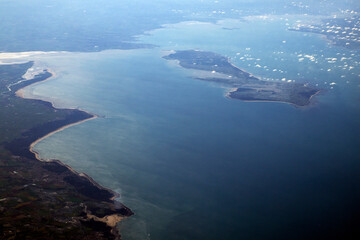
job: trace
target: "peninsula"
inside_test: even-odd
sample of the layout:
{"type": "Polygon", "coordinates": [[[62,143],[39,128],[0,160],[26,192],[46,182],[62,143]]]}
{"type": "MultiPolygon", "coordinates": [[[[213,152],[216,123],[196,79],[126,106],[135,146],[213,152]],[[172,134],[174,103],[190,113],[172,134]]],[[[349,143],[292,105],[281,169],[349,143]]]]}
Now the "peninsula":
{"type": "Polygon", "coordinates": [[[76,109],[55,109],[51,103],[39,100],[26,99],[16,96],[15,92],[24,87],[49,78],[53,75],[46,70],[36,75],[33,79],[25,80],[22,76],[33,66],[33,62],[20,64],[0,65],[0,202],[0,239],[121,239],[115,224],[122,219],[132,215],[132,211],[122,204],[116,201],[116,193],[101,186],[85,174],[80,174],[58,160],[40,161],[35,153],[30,150],[30,145],[34,142],[53,132],[70,125],[93,118],[92,114],[76,109]]]}
{"type": "Polygon", "coordinates": [[[300,83],[288,82],[284,82],[264,81],[240,69],[232,64],[229,59],[221,55],[211,52],[192,50],[186,50],[184,51],[177,51],[164,57],[166,60],[175,60],[179,61],[179,65],[184,68],[191,69],[200,70],[208,72],[207,77],[196,77],[196,79],[218,83],[223,85],[232,89],[227,95],[230,98],[248,101],[265,101],[284,102],[299,106],[305,106],[309,104],[312,97],[317,94],[320,90],[300,83]]]}

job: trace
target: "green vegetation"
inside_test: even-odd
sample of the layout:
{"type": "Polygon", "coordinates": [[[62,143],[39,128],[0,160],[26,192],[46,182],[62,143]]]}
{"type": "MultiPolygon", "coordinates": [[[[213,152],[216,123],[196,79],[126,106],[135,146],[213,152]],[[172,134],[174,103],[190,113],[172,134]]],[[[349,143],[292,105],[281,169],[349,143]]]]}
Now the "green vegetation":
{"type": "Polygon", "coordinates": [[[22,76],[33,63],[29,63],[9,65],[0,65],[0,198],[0,239],[114,239],[119,238],[116,229],[112,228],[101,222],[97,222],[87,217],[87,213],[102,217],[104,213],[128,216],[132,214],[130,210],[118,203],[108,200],[113,195],[109,191],[93,185],[89,180],[74,173],[58,162],[39,162],[28,149],[31,142],[58,128],[70,123],[91,117],[92,116],[79,110],[59,109],[52,108],[51,104],[43,101],[24,99],[16,96],[14,91],[29,84],[46,79],[52,75],[47,71],[28,81],[23,81],[22,76]],[[66,180],[72,178],[72,183],[66,180]],[[98,194],[101,198],[97,198],[98,194]]]}
{"type": "Polygon", "coordinates": [[[312,96],[318,93],[318,89],[297,83],[277,82],[263,81],[240,69],[230,63],[228,58],[215,53],[190,50],[186,51],[178,51],[163,58],[170,60],[179,60],[179,65],[185,68],[207,71],[209,72],[209,77],[212,74],[219,74],[213,77],[203,78],[197,78],[197,79],[219,83],[230,88],[236,88],[236,90],[229,93],[228,96],[231,98],[249,101],[274,101],[291,103],[297,106],[304,106],[309,104],[312,96]],[[223,76],[218,76],[220,73],[223,76]]]}
{"type": "Polygon", "coordinates": [[[0,143],[8,142],[16,138],[20,137],[23,132],[36,124],[48,122],[52,120],[65,117],[66,113],[62,111],[57,111],[56,109],[50,108],[46,104],[42,104],[38,101],[22,99],[15,96],[13,91],[9,91],[8,86],[22,80],[22,76],[33,63],[29,62],[24,64],[2,65],[0,67],[0,93],[1,91],[0,100],[0,143]]]}

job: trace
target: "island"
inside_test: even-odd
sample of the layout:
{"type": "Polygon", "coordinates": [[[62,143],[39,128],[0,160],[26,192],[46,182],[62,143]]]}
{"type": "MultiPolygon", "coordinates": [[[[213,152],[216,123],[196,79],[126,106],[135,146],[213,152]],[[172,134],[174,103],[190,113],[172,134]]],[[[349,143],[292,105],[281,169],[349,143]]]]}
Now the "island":
{"type": "Polygon", "coordinates": [[[309,105],[312,97],[318,93],[319,89],[301,83],[274,81],[264,81],[237,67],[232,64],[229,59],[219,54],[211,52],[194,50],[185,50],[183,51],[177,51],[166,56],[163,57],[168,60],[177,60],[180,66],[187,69],[193,69],[207,72],[206,77],[195,77],[196,79],[219,83],[231,89],[227,95],[229,98],[242,100],[245,101],[262,101],[283,102],[292,104],[296,106],[304,106],[309,105]]]}
{"type": "Polygon", "coordinates": [[[47,69],[30,79],[24,79],[23,77],[27,70],[33,66],[33,62],[18,64],[0,65],[0,203],[0,239],[121,239],[116,225],[119,221],[133,214],[131,210],[114,199],[119,195],[109,189],[102,187],[84,173],[79,173],[58,160],[41,161],[31,147],[33,143],[52,133],[67,127],[96,117],[92,114],[76,109],[56,109],[51,103],[39,100],[25,99],[16,95],[17,91],[31,84],[49,79],[53,75],[47,69]]]}

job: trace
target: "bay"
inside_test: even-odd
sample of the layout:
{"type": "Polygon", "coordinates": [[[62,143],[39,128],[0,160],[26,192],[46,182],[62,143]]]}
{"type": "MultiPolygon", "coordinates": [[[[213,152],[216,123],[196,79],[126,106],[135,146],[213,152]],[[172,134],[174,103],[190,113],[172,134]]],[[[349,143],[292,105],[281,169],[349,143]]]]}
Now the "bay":
{"type": "Polygon", "coordinates": [[[295,24],[300,16],[273,16],[265,18],[250,18],[243,20],[226,20],[215,23],[185,22],[166,26],[137,37],[139,43],[154,44],[160,46],[152,49],[122,50],[111,50],[94,53],[65,53],[54,56],[39,56],[36,63],[54,70],[57,75],[54,79],[28,87],[24,96],[50,100],[58,107],[75,107],[97,114],[99,118],[67,129],[47,138],[36,145],[35,149],[43,159],[58,159],[80,171],[88,174],[101,184],[120,193],[120,200],[134,211],[135,215],[119,224],[124,239],[300,239],[335,228],[358,210],[354,198],[360,164],[359,135],[359,60],[353,51],[334,47],[320,36],[287,31],[289,24],[295,24]],[[311,106],[300,109],[285,103],[244,102],[223,97],[228,89],[215,84],[192,79],[193,71],[180,68],[176,63],[162,58],[170,50],[196,49],[216,52],[229,57],[234,64],[255,75],[270,81],[293,80],[318,86],[324,91],[314,98],[311,106]],[[344,63],[329,63],[327,59],[338,55],[352,58],[348,63],[356,67],[352,70],[343,70],[344,63]],[[311,61],[303,54],[316,57],[316,62],[311,61]]]}

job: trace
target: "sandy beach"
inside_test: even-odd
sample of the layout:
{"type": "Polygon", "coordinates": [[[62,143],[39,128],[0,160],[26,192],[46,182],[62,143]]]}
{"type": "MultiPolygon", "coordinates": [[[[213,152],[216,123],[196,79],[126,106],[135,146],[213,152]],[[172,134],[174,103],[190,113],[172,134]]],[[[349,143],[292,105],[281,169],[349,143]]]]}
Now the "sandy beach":
{"type": "Polygon", "coordinates": [[[32,60],[30,59],[34,59],[34,57],[42,55],[50,55],[63,54],[67,52],[65,51],[51,51],[47,52],[41,51],[31,51],[27,52],[8,52],[0,53],[0,65],[13,64],[19,63],[23,63],[27,62],[32,60]]]}
{"type": "MultiPolygon", "coordinates": [[[[85,119],[84,120],[67,125],[64,126],[56,130],[51,132],[44,136],[38,139],[31,144],[29,148],[30,151],[35,154],[36,158],[41,161],[47,161],[45,160],[40,158],[38,153],[37,152],[33,150],[33,148],[37,143],[54,134],[68,128],[82,123],[96,118],[99,117],[95,115],[90,113],[83,110],[80,110],[87,113],[93,117],[85,119]]],[[[34,74],[30,74],[29,78],[30,76],[34,77],[36,75],[45,71],[52,73],[50,77],[38,82],[36,82],[27,86],[26,87],[30,86],[56,78],[57,74],[56,76],[56,72],[50,69],[40,68],[42,70],[37,72],[34,74]]],[[[15,92],[16,97],[17,96],[26,99],[36,99],[34,98],[26,98],[25,96],[25,92],[24,88],[22,88],[15,92]]],[[[56,109],[53,102],[49,101],[50,102],[52,107],[56,109]]],[[[31,79],[26,79],[29,80],[31,79]]]]}
{"type": "MultiPolygon", "coordinates": [[[[91,120],[98,118],[98,116],[79,109],[72,109],[77,110],[87,113],[91,117],[69,124],[63,126],[37,139],[29,145],[29,151],[34,154],[37,160],[45,162],[56,162],[62,166],[66,167],[68,169],[76,175],[84,178],[94,186],[101,190],[105,190],[111,194],[110,201],[115,201],[116,198],[119,197],[119,194],[111,190],[101,186],[90,177],[83,173],[79,173],[74,169],[58,160],[50,159],[42,159],[37,152],[33,149],[36,144],[50,136],[61,131],[68,128],[85,122],[91,120]]],[[[115,228],[118,222],[125,218],[125,216],[118,214],[113,214],[105,216],[101,218],[94,215],[92,215],[89,211],[88,215],[89,219],[92,219],[96,221],[102,222],[106,224],[111,228],[115,228]]],[[[56,77],[56,73],[49,69],[41,69],[40,73],[46,71],[52,74],[51,76],[43,80],[26,86],[26,87],[41,82],[50,80],[56,77]]],[[[15,92],[16,96],[24,98],[24,87],[15,92]]],[[[53,102],[49,101],[52,108],[56,109],[53,102]]],[[[38,74],[32,74],[33,77],[38,74]]],[[[132,211],[128,209],[130,212],[132,211]]]]}
{"type": "Polygon", "coordinates": [[[61,128],[49,133],[46,135],[36,140],[36,141],[31,144],[29,148],[31,152],[35,154],[36,158],[41,161],[47,161],[49,160],[41,159],[39,156],[38,152],[36,152],[33,148],[36,144],[50,136],[63,130],[68,128],[82,123],[93,119],[95,119],[98,117],[95,115],[93,115],[93,117],[87,119],[74,123],[61,127],[61,128]]]}

